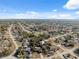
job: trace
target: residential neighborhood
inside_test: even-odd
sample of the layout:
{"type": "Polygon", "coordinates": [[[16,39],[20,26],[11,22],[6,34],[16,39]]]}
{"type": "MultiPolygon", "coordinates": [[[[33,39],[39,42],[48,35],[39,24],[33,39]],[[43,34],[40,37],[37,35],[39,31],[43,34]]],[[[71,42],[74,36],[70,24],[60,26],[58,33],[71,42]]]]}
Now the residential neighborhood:
{"type": "Polygon", "coordinates": [[[46,21],[38,23],[39,19],[38,21],[18,21],[20,22],[10,21],[6,22],[5,21],[6,25],[3,23],[4,24],[0,24],[0,32],[1,30],[0,35],[0,58],[3,59],[10,59],[12,57],[14,59],[14,58],[16,59],[20,58],[19,59],[21,58],[22,59],[78,59],[79,57],[79,30],[78,32],[79,28],[79,23],[75,22],[74,23],[74,24],[71,22],[68,23],[66,20],[64,24],[64,21],[57,21],[59,22],[52,21],[48,22],[46,21]],[[75,23],[75,27],[74,25],[75,23]],[[10,22],[12,23],[9,23],[10,22]]]}

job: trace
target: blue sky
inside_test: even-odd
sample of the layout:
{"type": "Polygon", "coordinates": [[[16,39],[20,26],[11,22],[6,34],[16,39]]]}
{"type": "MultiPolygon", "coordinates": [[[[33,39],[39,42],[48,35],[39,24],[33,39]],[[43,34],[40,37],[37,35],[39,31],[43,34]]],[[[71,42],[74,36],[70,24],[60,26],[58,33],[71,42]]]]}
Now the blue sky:
{"type": "Polygon", "coordinates": [[[48,19],[61,19],[65,18],[70,19],[76,19],[77,18],[78,20],[79,16],[78,18],[79,14],[79,6],[78,8],[79,4],[79,0],[74,1],[76,0],[0,0],[0,18],[23,18],[28,19],[28,18],[32,19],[36,18],[35,19],[37,18],[46,19],[50,18],[48,19]]]}

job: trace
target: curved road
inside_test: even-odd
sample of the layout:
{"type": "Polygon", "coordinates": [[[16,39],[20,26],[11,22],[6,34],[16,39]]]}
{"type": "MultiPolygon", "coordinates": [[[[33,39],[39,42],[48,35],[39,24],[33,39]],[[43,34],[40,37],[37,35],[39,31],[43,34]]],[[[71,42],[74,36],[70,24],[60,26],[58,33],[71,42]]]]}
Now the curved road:
{"type": "Polygon", "coordinates": [[[8,29],[8,32],[9,36],[12,40],[16,48],[15,49],[8,57],[0,58],[1,59],[17,59],[13,56],[14,54],[18,48],[17,43],[15,41],[14,37],[12,35],[11,30],[13,26],[13,25],[12,23],[8,29]]]}

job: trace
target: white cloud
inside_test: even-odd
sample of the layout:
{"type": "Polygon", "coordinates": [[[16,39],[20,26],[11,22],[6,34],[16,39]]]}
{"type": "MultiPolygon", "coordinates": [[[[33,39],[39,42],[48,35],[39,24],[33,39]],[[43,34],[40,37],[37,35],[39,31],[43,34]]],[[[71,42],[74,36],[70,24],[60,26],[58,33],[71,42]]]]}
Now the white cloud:
{"type": "Polygon", "coordinates": [[[15,17],[20,18],[29,18],[27,19],[32,18],[30,19],[35,18],[39,15],[38,14],[37,12],[29,11],[25,12],[27,13],[17,13],[15,16],[15,17]]]}
{"type": "Polygon", "coordinates": [[[57,15],[52,15],[47,17],[50,19],[57,18],[57,15]]]}
{"type": "Polygon", "coordinates": [[[58,10],[55,9],[51,11],[55,12],[58,10]]]}
{"type": "Polygon", "coordinates": [[[71,9],[79,9],[79,0],[69,0],[64,6],[64,8],[71,9]]]}
{"type": "Polygon", "coordinates": [[[16,17],[24,18],[33,19],[39,19],[37,18],[42,19],[74,19],[74,17],[73,17],[69,14],[59,14],[47,13],[38,13],[30,14],[32,13],[28,14],[30,13],[26,14],[28,13],[24,14],[17,14],[16,17]]]}
{"type": "Polygon", "coordinates": [[[68,14],[61,14],[58,16],[63,17],[68,17],[72,15],[68,14]]]}
{"type": "Polygon", "coordinates": [[[59,18],[62,19],[75,19],[75,17],[74,17],[70,14],[59,14],[59,18]]]}
{"type": "Polygon", "coordinates": [[[79,11],[77,11],[76,14],[79,15],[79,11]]]}
{"type": "Polygon", "coordinates": [[[79,19],[79,11],[77,11],[76,13],[75,11],[76,17],[77,18],[79,19]]]}
{"type": "Polygon", "coordinates": [[[13,13],[15,14],[11,13],[13,14],[9,13],[0,13],[0,18],[6,18],[4,19],[9,18],[16,19],[14,18],[19,19],[75,19],[75,16],[74,16],[70,14],[64,13],[60,13],[48,12],[38,12],[32,11],[28,11],[24,13],[13,13]]]}

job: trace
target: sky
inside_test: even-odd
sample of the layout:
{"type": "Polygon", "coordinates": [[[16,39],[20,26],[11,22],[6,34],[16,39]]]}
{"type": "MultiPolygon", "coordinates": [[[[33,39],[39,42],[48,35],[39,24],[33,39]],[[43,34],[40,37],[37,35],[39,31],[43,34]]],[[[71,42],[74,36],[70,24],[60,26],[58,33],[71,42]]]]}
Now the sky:
{"type": "Polygon", "coordinates": [[[6,19],[7,18],[8,19],[12,19],[10,18],[15,19],[79,19],[79,0],[0,0],[0,18],[2,19],[6,19]]]}

